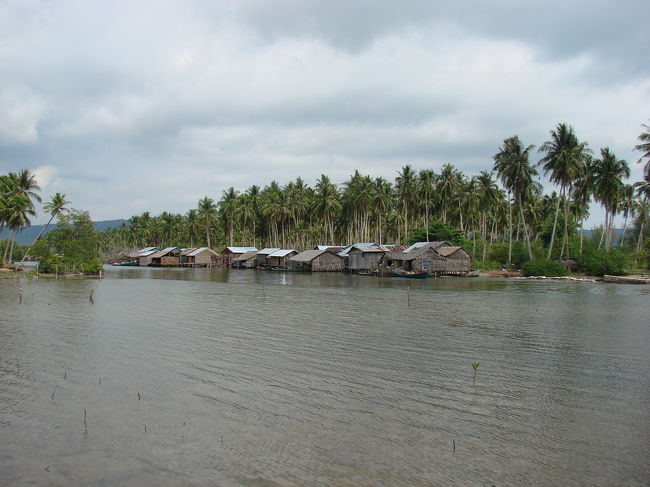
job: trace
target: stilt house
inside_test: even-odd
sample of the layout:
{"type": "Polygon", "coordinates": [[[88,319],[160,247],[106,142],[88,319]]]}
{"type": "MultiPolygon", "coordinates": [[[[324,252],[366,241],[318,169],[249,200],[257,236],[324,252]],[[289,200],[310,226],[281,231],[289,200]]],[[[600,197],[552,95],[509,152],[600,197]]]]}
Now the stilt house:
{"type": "Polygon", "coordinates": [[[344,257],[329,250],[307,250],[290,257],[287,261],[288,267],[295,269],[300,269],[313,272],[343,272],[345,265],[344,257]]]}

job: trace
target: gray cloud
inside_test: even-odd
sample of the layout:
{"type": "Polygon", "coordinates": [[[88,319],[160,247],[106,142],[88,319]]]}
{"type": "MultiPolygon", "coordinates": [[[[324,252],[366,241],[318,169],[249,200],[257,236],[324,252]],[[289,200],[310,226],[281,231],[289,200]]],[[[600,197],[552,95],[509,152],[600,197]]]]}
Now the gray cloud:
{"type": "MultiPolygon", "coordinates": [[[[200,2],[47,2],[23,0],[0,3],[0,173],[24,167],[43,168],[44,193],[65,192],[77,207],[88,208],[95,218],[127,217],[142,211],[185,211],[205,194],[218,199],[224,189],[303,177],[311,183],[324,171],[340,182],[355,170],[392,179],[403,163],[436,169],[448,161],[468,173],[491,168],[491,157],[506,136],[517,134],[527,143],[541,144],[556,123],[566,120],[596,149],[606,145],[631,162],[639,157],[631,150],[650,111],[650,64],[646,61],[648,2],[547,2],[533,6],[508,0],[489,2],[264,1],[200,2]]],[[[634,165],[633,177],[640,176],[640,166],[634,165]]]]}

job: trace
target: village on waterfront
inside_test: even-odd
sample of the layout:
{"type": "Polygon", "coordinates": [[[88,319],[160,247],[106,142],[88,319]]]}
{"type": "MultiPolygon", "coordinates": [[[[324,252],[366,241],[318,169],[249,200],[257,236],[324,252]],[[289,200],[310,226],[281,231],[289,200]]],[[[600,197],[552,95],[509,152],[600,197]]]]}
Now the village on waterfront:
{"type": "Polygon", "coordinates": [[[122,259],[113,263],[115,265],[153,267],[223,267],[239,269],[266,269],[278,271],[337,272],[349,272],[373,275],[390,275],[419,278],[430,276],[445,275],[466,276],[470,274],[471,257],[462,247],[443,242],[418,242],[409,246],[397,245],[380,245],[376,243],[357,243],[350,246],[337,246],[319,245],[312,249],[301,251],[295,249],[243,247],[227,246],[219,254],[207,247],[193,248],[168,247],[164,249],[148,247],[135,251],[121,254],[122,259]]]}

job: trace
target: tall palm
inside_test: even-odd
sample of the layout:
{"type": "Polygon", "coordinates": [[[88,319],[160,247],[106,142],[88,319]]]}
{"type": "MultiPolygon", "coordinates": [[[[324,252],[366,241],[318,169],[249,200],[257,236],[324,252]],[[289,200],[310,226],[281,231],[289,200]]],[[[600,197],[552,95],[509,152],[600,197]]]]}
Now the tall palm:
{"type": "Polygon", "coordinates": [[[340,196],[336,187],[330,180],[328,176],[322,174],[318,179],[316,183],[316,193],[314,203],[314,210],[323,220],[325,232],[325,237],[332,244],[334,244],[334,238],[333,221],[336,214],[341,207],[340,196]]]}
{"type": "Polygon", "coordinates": [[[190,247],[194,247],[194,241],[198,236],[201,230],[201,227],[199,219],[199,214],[197,209],[191,209],[186,212],[185,218],[185,230],[190,242],[190,247]]]}
{"type": "MultiPolygon", "coordinates": [[[[567,192],[571,192],[572,187],[579,175],[583,174],[585,165],[590,153],[587,143],[579,141],[571,126],[563,123],[557,125],[555,129],[550,131],[551,139],[543,143],[538,151],[546,155],[539,161],[539,165],[543,167],[545,174],[550,174],[549,179],[555,184],[560,185],[560,198],[558,199],[547,258],[551,257],[555,235],[560,202],[566,200],[567,192]]],[[[568,243],[568,206],[565,201],[564,208],[564,238],[563,243],[568,243]]],[[[567,244],[567,255],[569,254],[567,244]]]]}
{"type": "MultiPolygon", "coordinates": [[[[503,146],[499,148],[499,152],[493,157],[495,161],[494,169],[505,188],[512,194],[519,207],[520,218],[523,226],[528,249],[529,257],[532,261],[533,257],[528,230],[524,215],[524,197],[528,195],[535,183],[533,179],[538,173],[529,163],[529,154],[534,149],[534,145],[524,147],[517,135],[504,140],[503,146]]],[[[508,263],[511,264],[512,244],[512,222],[510,222],[510,237],[508,263]]]]}
{"type": "Polygon", "coordinates": [[[256,239],[256,234],[257,230],[256,226],[260,215],[260,189],[258,185],[253,185],[246,191],[246,195],[250,204],[252,211],[253,233],[253,246],[256,247],[257,246],[256,239]]]}
{"type": "Polygon", "coordinates": [[[630,184],[625,184],[621,187],[620,196],[620,209],[624,219],[623,229],[619,246],[622,248],[624,244],[627,227],[628,219],[630,215],[634,214],[637,204],[634,191],[634,186],[630,184]]]}
{"type": "Polygon", "coordinates": [[[213,200],[207,196],[198,201],[198,217],[205,233],[205,236],[208,248],[211,248],[210,234],[210,230],[216,219],[217,213],[217,208],[213,200]]]}
{"type": "Polygon", "coordinates": [[[453,165],[448,163],[443,166],[440,174],[437,179],[437,185],[436,189],[438,198],[442,209],[442,219],[443,223],[447,223],[448,210],[448,206],[452,199],[456,189],[461,179],[460,175],[453,165]]]}
{"type": "Polygon", "coordinates": [[[481,229],[483,240],[483,251],[482,260],[485,261],[487,247],[488,223],[488,213],[492,212],[499,198],[499,190],[496,183],[493,178],[491,173],[482,170],[476,178],[478,185],[478,189],[477,190],[479,201],[478,201],[481,213],[481,229]]]}
{"type": "Polygon", "coordinates": [[[51,196],[50,200],[43,205],[45,212],[50,214],[50,218],[47,223],[39,232],[32,243],[30,245],[21,260],[21,264],[22,264],[33,246],[38,240],[51,223],[54,218],[60,214],[68,213],[69,209],[65,206],[71,203],[65,199],[65,194],[57,193],[51,196]]]}
{"type": "Polygon", "coordinates": [[[639,238],[638,236],[636,251],[638,252],[642,249],[642,244],[644,231],[644,227],[647,221],[650,203],[650,176],[641,181],[634,183],[634,187],[637,195],[640,199],[637,208],[638,219],[640,219],[640,225],[639,238]]]}
{"type": "Polygon", "coordinates": [[[236,205],[239,192],[234,189],[234,187],[230,187],[229,189],[222,192],[222,197],[219,203],[219,212],[222,219],[227,240],[229,246],[233,246],[233,226],[235,219],[236,205]]]}
{"type": "Polygon", "coordinates": [[[403,166],[396,179],[396,184],[395,185],[400,204],[403,210],[404,220],[404,234],[405,238],[408,238],[409,211],[413,208],[416,194],[417,176],[411,165],[407,165],[403,166]]]}
{"type": "Polygon", "coordinates": [[[436,176],[433,170],[426,169],[420,171],[418,179],[419,185],[419,190],[421,197],[421,201],[424,208],[425,216],[426,242],[429,242],[429,214],[432,204],[433,191],[436,178],[436,176]]]}
{"type": "Polygon", "coordinates": [[[12,262],[12,254],[15,234],[25,227],[29,226],[31,222],[30,217],[35,215],[36,213],[31,200],[25,193],[19,191],[9,195],[6,199],[6,204],[4,214],[5,225],[10,231],[8,242],[3,255],[3,266],[8,262],[12,262]],[[9,256],[7,261],[7,250],[9,249],[9,256]]]}
{"type": "MultiPolygon", "coordinates": [[[[613,152],[607,147],[601,149],[601,158],[593,161],[593,180],[595,197],[602,205],[606,211],[605,225],[603,234],[606,247],[609,247],[611,240],[611,235],[613,228],[613,220],[619,203],[623,179],[629,178],[630,174],[629,166],[625,160],[619,160],[613,152]]],[[[602,237],[599,248],[603,242],[602,237]]]]}
{"type": "Polygon", "coordinates": [[[642,133],[638,136],[638,140],[642,142],[635,146],[634,149],[643,152],[641,157],[638,162],[641,163],[643,159],[647,159],[646,163],[644,167],[644,174],[646,179],[650,181],[650,125],[642,124],[645,130],[646,131],[642,133]]]}

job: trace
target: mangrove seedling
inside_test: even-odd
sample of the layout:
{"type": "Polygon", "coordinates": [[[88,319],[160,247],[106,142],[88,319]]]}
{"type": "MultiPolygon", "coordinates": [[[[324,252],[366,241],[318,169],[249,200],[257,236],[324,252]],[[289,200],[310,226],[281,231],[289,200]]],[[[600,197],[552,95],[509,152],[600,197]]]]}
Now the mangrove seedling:
{"type": "Polygon", "coordinates": [[[475,386],[475,380],[477,372],[478,366],[479,368],[480,363],[476,362],[478,363],[472,363],[473,371],[473,383],[475,386]]]}

